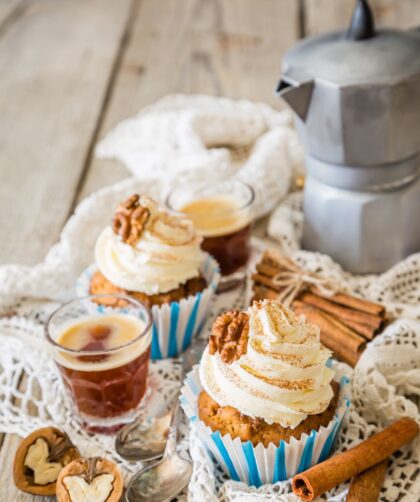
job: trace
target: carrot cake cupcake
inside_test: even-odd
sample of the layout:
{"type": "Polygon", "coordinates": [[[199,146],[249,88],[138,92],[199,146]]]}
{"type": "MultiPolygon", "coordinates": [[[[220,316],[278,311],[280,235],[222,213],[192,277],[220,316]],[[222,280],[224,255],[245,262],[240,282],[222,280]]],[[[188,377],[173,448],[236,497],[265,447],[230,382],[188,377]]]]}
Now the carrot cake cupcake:
{"type": "Polygon", "coordinates": [[[200,247],[202,238],[195,232],[192,221],[169,215],[159,209],[155,201],[145,196],[133,195],[118,206],[111,225],[104,229],[97,240],[95,251],[95,259],[98,270],[92,277],[90,288],[90,294],[112,294],[119,293],[133,297],[149,306],[160,305],[177,301],[204,290],[207,284],[200,270],[204,255],[200,247]]]}
{"type": "Polygon", "coordinates": [[[182,400],[185,409],[190,418],[196,415],[198,426],[209,448],[233,478],[243,480],[255,485],[285,479],[326,458],[349,403],[348,399],[340,398],[340,387],[346,386],[347,380],[339,378],[329,364],[331,352],[320,343],[319,328],[274,301],[265,300],[254,304],[246,312],[230,311],[218,317],[213,326],[208,346],[197,369],[187,378],[182,400]],[[188,387],[194,398],[187,391],[188,387]]]}
{"type": "Polygon", "coordinates": [[[193,337],[197,334],[207,315],[209,305],[220,278],[219,266],[211,256],[201,250],[201,237],[197,234],[191,221],[179,216],[174,216],[161,209],[153,199],[135,194],[119,204],[110,225],[103,229],[96,241],[95,252],[95,263],[86,269],[79,279],[77,286],[78,296],[99,295],[92,300],[103,307],[125,306],[125,300],[107,296],[118,294],[131,297],[149,307],[153,317],[152,358],[157,359],[176,356],[188,347],[193,337]]]}

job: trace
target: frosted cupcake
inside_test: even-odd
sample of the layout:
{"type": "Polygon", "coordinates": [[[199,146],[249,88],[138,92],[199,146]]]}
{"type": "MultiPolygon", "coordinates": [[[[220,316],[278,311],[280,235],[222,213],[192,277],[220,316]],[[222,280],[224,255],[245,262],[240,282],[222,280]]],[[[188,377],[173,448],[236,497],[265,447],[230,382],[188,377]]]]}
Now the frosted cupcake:
{"type": "Polygon", "coordinates": [[[152,358],[174,357],[187,347],[203,322],[206,314],[209,301],[215,290],[220,276],[216,261],[200,249],[201,239],[190,220],[174,216],[160,209],[155,201],[148,197],[135,194],[120,204],[117,208],[111,224],[102,231],[97,240],[95,248],[95,264],[88,269],[79,280],[78,294],[115,294],[127,295],[151,307],[154,323],[152,349],[152,358]]]}
{"type": "Polygon", "coordinates": [[[189,417],[198,423],[200,434],[213,454],[233,479],[244,481],[255,486],[286,479],[327,457],[349,402],[342,395],[348,379],[340,379],[334,370],[327,365],[332,353],[320,343],[319,328],[276,302],[267,300],[255,303],[247,312],[228,312],[216,318],[208,345],[198,368],[188,376],[183,391],[182,402],[189,417]]]}
{"type": "Polygon", "coordinates": [[[204,290],[207,283],[200,270],[204,257],[200,247],[201,241],[190,220],[177,218],[159,210],[157,204],[149,197],[133,195],[118,206],[111,225],[104,229],[97,240],[95,250],[95,259],[98,270],[92,277],[90,288],[91,294],[112,293],[119,293],[128,295],[150,306],[177,301],[204,290]]]}

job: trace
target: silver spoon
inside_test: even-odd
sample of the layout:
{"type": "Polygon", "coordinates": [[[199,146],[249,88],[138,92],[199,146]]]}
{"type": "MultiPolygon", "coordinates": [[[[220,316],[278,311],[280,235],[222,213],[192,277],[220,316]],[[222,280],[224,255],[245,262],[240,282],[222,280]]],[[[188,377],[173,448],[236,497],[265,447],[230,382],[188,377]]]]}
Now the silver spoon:
{"type": "MultiPolygon", "coordinates": [[[[167,443],[171,419],[174,413],[174,407],[163,415],[156,417],[150,417],[146,416],[144,411],[134,422],[128,424],[121,429],[117,435],[115,444],[118,454],[122,457],[128,460],[149,461],[162,457],[167,443]]],[[[206,344],[208,340],[195,339],[191,345],[182,356],[182,371],[181,382],[184,376],[199,360],[206,344]]]]}
{"type": "Polygon", "coordinates": [[[170,424],[173,413],[171,409],[163,415],[158,417],[149,417],[142,414],[133,422],[123,427],[119,432],[116,438],[116,449],[119,455],[127,460],[144,461],[149,461],[162,457],[167,441],[170,424]]]}
{"type": "Polygon", "coordinates": [[[179,456],[176,449],[177,443],[177,433],[179,417],[179,404],[177,403],[175,407],[171,422],[169,433],[163,459],[155,464],[145,467],[133,476],[127,487],[125,495],[125,502],[162,502],[169,501],[177,495],[187,486],[192,474],[192,462],[179,456]]]}

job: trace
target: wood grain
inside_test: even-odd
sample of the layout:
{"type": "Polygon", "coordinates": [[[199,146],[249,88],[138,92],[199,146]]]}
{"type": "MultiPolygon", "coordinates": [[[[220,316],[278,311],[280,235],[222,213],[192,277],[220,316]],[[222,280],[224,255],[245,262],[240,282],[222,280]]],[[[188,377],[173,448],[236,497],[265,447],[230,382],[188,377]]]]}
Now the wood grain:
{"type": "Polygon", "coordinates": [[[0,0],[0,37],[8,26],[13,24],[14,20],[21,15],[25,9],[27,5],[23,0],[0,0]]]}
{"type": "MultiPolygon", "coordinates": [[[[274,95],[274,88],[280,73],[280,62],[282,55],[296,40],[299,34],[299,2],[295,0],[186,0],[144,0],[139,3],[136,19],[133,25],[116,84],[99,136],[102,137],[123,119],[133,115],[144,106],[169,93],[201,93],[265,101],[277,107],[281,106],[279,101],[274,95]]],[[[101,187],[120,180],[128,175],[127,169],[115,162],[93,159],[79,198],[83,197],[101,187]]]]}
{"type": "Polygon", "coordinates": [[[40,0],[29,4],[24,12],[0,39],[0,164],[2,168],[0,188],[0,226],[3,238],[0,250],[0,263],[9,262],[33,263],[41,259],[57,238],[62,227],[67,218],[84,165],[92,134],[96,126],[108,80],[129,12],[130,0],[61,0],[40,0]]]}
{"type": "MultiPolygon", "coordinates": [[[[304,25],[305,35],[312,35],[321,33],[330,30],[346,28],[349,24],[354,6],[355,6],[355,0],[304,0],[304,25]]],[[[390,27],[407,28],[420,25],[420,0],[375,0],[369,2],[372,7],[374,14],[376,25],[390,27]]]]}
{"type": "MultiPolygon", "coordinates": [[[[2,77],[0,81],[0,160],[1,172],[0,195],[0,226],[1,236],[0,263],[10,261],[33,263],[42,258],[44,254],[57,239],[62,226],[67,218],[85,161],[92,134],[96,128],[109,78],[130,11],[131,0],[60,0],[42,0],[25,4],[16,1],[0,2],[0,70],[2,77]]],[[[0,435],[0,501],[5,502],[34,501],[34,497],[17,491],[12,480],[12,469],[14,454],[21,439],[16,435],[0,435]]],[[[53,501],[50,497],[36,497],[40,502],[53,501]]]]}

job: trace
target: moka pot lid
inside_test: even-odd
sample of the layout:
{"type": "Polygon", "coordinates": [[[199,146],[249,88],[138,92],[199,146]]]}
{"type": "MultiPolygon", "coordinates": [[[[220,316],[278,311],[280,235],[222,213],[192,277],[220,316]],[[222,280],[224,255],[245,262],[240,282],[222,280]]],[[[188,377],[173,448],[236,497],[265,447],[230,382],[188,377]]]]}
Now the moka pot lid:
{"type": "Polygon", "coordinates": [[[373,84],[391,85],[395,82],[420,74],[420,37],[415,30],[405,32],[389,29],[383,29],[376,32],[375,36],[367,40],[359,41],[349,40],[343,31],[335,32],[307,39],[299,43],[287,53],[284,62],[284,69],[298,70],[304,80],[322,79],[339,86],[373,84]]]}
{"type": "Polygon", "coordinates": [[[356,7],[349,29],[345,31],[338,31],[308,38],[298,43],[286,54],[283,65],[284,72],[289,72],[293,75],[298,76],[298,80],[305,81],[321,79],[337,86],[373,85],[377,84],[391,85],[407,78],[420,74],[420,33],[419,29],[405,31],[393,29],[374,29],[373,18],[367,2],[363,0],[359,0],[356,7]]]}

